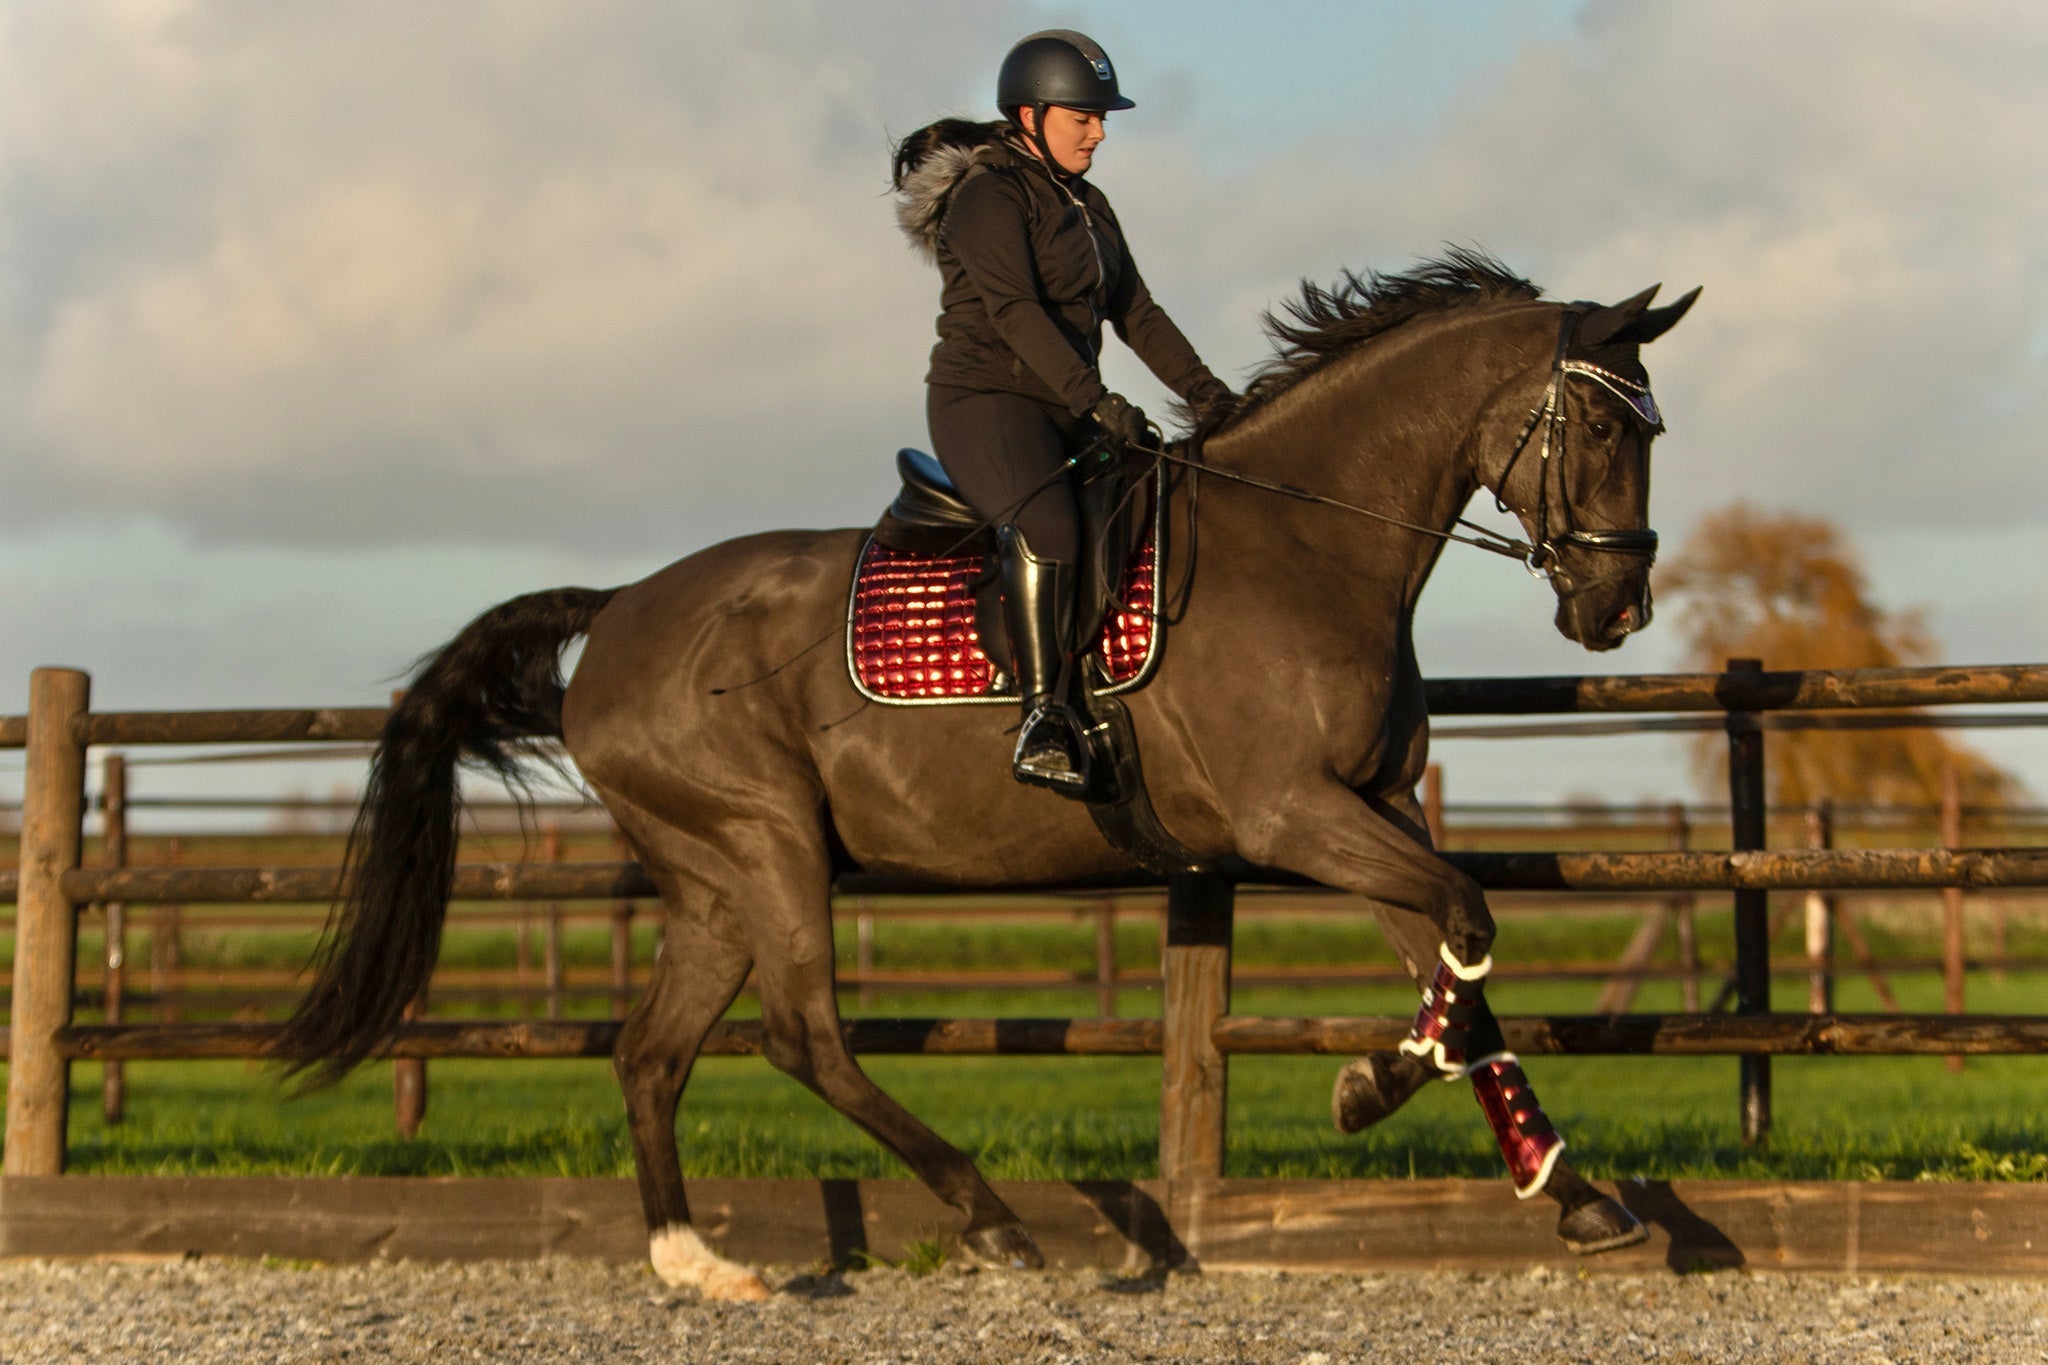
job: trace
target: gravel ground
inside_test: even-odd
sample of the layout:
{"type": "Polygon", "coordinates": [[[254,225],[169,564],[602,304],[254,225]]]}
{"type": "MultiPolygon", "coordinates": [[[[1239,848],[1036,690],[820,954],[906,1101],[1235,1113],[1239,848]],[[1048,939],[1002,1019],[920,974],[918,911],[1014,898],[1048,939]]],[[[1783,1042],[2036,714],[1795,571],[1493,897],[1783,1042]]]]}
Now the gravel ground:
{"type": "Polygon", "coordinates": [[[2032,1282],[1721,1274],[1650,1278],[1558,1275],[1329,1275],[1226,1273],[1129,1282],[1086,1273],[929,1275],[879,1269],[840,1277],[777,1275],[786,1290],[764,1306],[713,1305],[663,1287],[647,1270],[577,1261],[312,1267],[224,1260],[153,1263],[0,1261],[0,1361],[311,1361],[580,1360],[901,1362],[1234,1361],[1322,1365],[1358,1360],[1608,1361],[2048,1361],[2048,1285],[2032,1282]]]}

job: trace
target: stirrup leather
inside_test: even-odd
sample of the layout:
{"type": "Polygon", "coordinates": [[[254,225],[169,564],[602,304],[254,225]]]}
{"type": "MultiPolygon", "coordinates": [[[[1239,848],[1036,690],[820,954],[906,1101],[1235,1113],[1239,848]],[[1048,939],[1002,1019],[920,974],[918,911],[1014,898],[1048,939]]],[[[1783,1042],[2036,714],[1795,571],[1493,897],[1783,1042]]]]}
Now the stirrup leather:
{"type": "Polygon", "coordinates": [[[1474,966],[1465,966],[1451,956],[1448,945],[1441,945],[1439,964],[1426,987],[1408,1037],[1400,1041],[1399,1052],[1420,1058],[1436,1068],[1446,1080],[1462,1078],[1471,1070],[1466,1058],[1467,1033],[1483,994],[1484,980],[1493,965],[1490,955],[1474,966]]]}

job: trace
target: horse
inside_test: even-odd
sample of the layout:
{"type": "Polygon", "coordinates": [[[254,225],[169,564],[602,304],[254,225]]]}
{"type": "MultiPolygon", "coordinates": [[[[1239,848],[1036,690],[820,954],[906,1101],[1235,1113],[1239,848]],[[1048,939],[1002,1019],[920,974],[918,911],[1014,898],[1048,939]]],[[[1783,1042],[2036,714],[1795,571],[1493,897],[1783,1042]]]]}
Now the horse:
{"type": "MultiPolygon", "coordinates": [[[[663,903],[664,946],[615,1046],[654,1270],[713,1299],[760,1300],[770,1293],[756,1271],[718,1256],[693,1230],[675,1134],[679,1100],[703,1040],[754,972],[767,1059],[876,1138],[961,1216],[960,1248],[987,1265],[1042,1266],[1033,1238],[970,1160],[871,1082],[844,1042],[835,989],[830,893],[836,874],[859,869],[945,885],[1047,885],[1129,871],[1077,802],[1012,780],[1005,707],[866,705],[838,648],[863,529],[769,531],[710,546],[623,588],[537,591],[488,609],[422,665],[387,719],[348,849],[349,887],[330,915],[308,992],[278,1036],[277,1054],[316,1085],[337,1079],[383,1046],[432,971],[455,866],[458,765],[514,775],[555,735],[643,863],[663,903]],[[565,685],[560,659],[579,635],[585,650],[565,685]]],[[[1158,817],[1180,843],[1204,858],[1235,858],[1364,897],[1419,984],[1445,955],[1486,960],[1496,929],[1480,887],[1433,853],[1415,790],[1425,766],[1429,730],[1411,623],[1437,557],[1454,538],[1512,551],[1554,586],[1557,630],[1590,650],[1609,650],[1650,622],[1649,447],[1660,426],[1638,350],[1677,322],[1694,296],[1654,309],[1654,287],[1616,305],[1556,302],[1491,258],[1461,248],[1402,273],[1345,273],[1266,318],[1277,347],[1233,410],[1216,415],[1181,452],[1169,496],[1177,527],[1158,569],[1183,589],[1156,673],[1127,698],[1158,817]],[[1515,515],[1530,541],[1460,532],[1460,513],[1482,489],[1515,515]]],[[[1574,1249],[1600,1249],[1641,1235],[1631,1215],[1557,1159],[1543,1186],[1574,1249]]],[[[1363,1058],[1373,1118],[1420,1087],[1415,1057],[1363,1058]]]]}

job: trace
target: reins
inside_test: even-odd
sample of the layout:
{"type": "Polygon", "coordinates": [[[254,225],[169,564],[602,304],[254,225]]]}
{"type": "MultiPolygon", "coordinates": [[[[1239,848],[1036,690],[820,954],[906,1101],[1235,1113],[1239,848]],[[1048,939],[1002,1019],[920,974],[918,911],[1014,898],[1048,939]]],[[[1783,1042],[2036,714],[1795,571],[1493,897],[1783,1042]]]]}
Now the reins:
{"type": "MultiPolygon", "coordinates": [[[[1552,456],[1560,470],[1566,451],[1565,378],[1580,373],[1617,393],[1645,423],[1660,431],[1663,425],[1646,387],[1589,363],[1569,359],[1568,348],[1577,313],[1563,311],[1545,393],[1521,430],[1497,483],[1503,491],[1517,463],[1541,427],[1534,543],[1510,537],[1459,516],[1453,525],[1473,534],[1423,525],[1291,484],[1214,466],[1170,451],[1163,439],[1158,447],[1132,446],[1139,455],[1191,471],[1190,497],[1202,474],[1311,504],[1335,508],[1442,541],[1459,543],[1520,562],[1533,576],[1553,578],[1563,546],[1654,560],[1660,539],[1654,530],[1567,530],[1554,536],[1549,533],[1552,456]]],[[[1514,512],[1498,490],[1494,498],[1498,512],[1514,512]]],[[[1614,577],[1611,573],[1577,586],[1580,591],[1614,577]]]]}
{"type": "Polygon", "coordinates": [[[1527,563],[1537,547],[1460,518],[1456,524],[1478,534],[1466,535],[1407,521],[1375,510],[1289,484],[1221,468],[1175,454],[1163,448],[1135,447],[1144,456],[1206,475],[1313,504],[1336,508],[1430,537],[1467,544],[1479,549],[1527,563]]]}

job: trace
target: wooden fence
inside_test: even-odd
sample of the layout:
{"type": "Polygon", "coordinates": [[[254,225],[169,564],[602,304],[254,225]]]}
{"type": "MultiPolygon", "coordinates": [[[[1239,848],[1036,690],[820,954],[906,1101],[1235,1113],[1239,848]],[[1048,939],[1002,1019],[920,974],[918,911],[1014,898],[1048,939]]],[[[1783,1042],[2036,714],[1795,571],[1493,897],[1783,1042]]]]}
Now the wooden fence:
{"type": "MultiPolygon", "coordinates": [[[[1753,661],[1734,661],[1724,674],[1452,680],[1429,685],[1435,716],[1631,712],[1720,713],[1729,741],[1733,851],[1616,853],[1455,852],[1446,856],[1491,890],[1735,893],[1734,1014],[1606,1015],[1503,1019],[1509,1046],[1526,1053],[1729,1055],[1740,1057],[1744,1139],[1763,1142],[1770,1125],[1770,1056],[1777,1054],[2033,1053],[2048,1050],[2048,1016],[1772,1014],[1766,894],[1778,890],[2048,887],[2048,849],[1765,850],[1764,743],[1775,713],[2048,701],[2048,665],[1837,672],[1765,672],[1753,661]]],[[[27,747],[19,873],[0,876],[0,896],[18,900],[4,1173],[10,1176],[53,1175],[63,1170],[68,1069],[72,1061],[266,1056],[271,1024],[72,1023],[78,910],[85,905],[328,902],[340,884],[336,868],[82,868],[85,755],[91,745],[362,742],[376,738],[384,708],[93,714],[87,676],[74,670],[39,669],[32,677],[29,715],[0,719],[0,745],[27,747]]],[[[1240,879],[1186,875],[1166,886],[1160,1019],[863,1019],[846,1025],[857,1051],[952,1054],[1136,1054],[1162,1057],[1160,1177],[1169,1181],[1222,1174],[1228,1058],[1232,1053],[1348,1053],[1390,1046],[1405,1033],[1407,1019],[1247,1017],[1230,1013],[1232,923],[1238,882],[1300,884],[1248,868],[1240,879]]],[[[389,1051],[395,1058],[600,1056],[609,1052],[616,1021],[418,1019],[405,1025],[389,1051]]],[[[454,894],[467,900],[631,900],[654,890],[633,863],[502,863],[460,867],[454,894]]],[[[977,891],[996,896],[1017,888],[940,888],[889,878],[850,874],[835,887],[841,896],[977,891]]],[[[707,1052],[758,1051],[756,1026],[729,1022],[713,1033],[707,1052]]],[[[1091,894],[1159,886],[1134,875],[1061,890],[1091,894]]]]}

